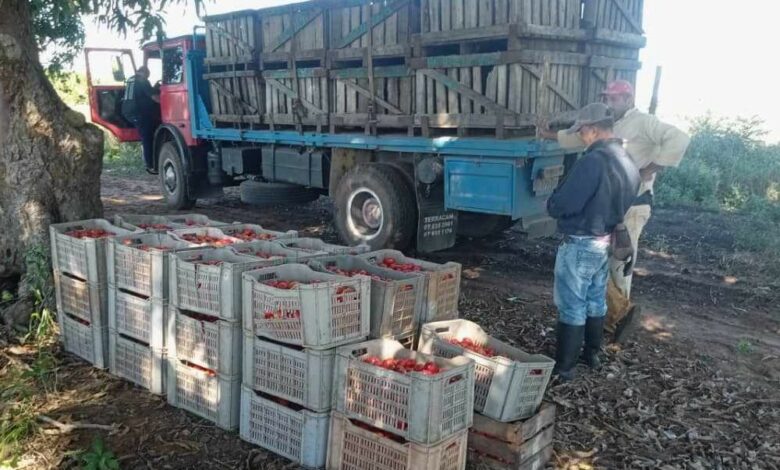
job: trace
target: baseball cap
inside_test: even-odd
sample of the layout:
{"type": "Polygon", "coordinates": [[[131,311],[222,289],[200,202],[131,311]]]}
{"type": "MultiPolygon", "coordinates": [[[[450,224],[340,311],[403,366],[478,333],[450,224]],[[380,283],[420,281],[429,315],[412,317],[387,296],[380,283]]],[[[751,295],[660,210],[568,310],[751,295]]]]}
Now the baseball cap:
{"type": "Polygon", "coordinates": [[[634,96],[634,89],[632,85],[628,81],[622,80],[616,80],[609,83],[606,87],[601,93],[601,95],[629,95],[634,96]]]}
{"type": "Polygon", "coordinates": [[[613,111],[603,103],[591,103],[582,108],[578,113],[576,120],[573,126],[566,130],[566,134],[574,134],[580,131],[582,127],[599,123],[606,122],[614,123],[613,111]]]}

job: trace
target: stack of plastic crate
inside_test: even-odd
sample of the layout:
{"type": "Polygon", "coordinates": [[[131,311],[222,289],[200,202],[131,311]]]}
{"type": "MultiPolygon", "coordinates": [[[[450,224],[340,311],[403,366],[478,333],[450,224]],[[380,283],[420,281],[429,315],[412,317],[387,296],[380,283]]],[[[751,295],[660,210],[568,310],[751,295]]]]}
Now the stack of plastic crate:
{"type": "Polygon", "coordinates": [[[533,434],[522,436],[525,441],[532,441],[534,445],[507,445],[499,438],[493,438],[484,431],[508,428],[504,423],[509,423],[513,426],[529,427],[526,421],[538,414],[555,362],[544,355],[530,354],[491,337],[478,324],[464,320],[454,320],[423,324],[419,347],[419,351],[443,357],[467,357],[475,363],[475,412],[479,413],[479,425],[469,438],[469,448],[492,459],[509,461],[513,468],[532,468],[531,462],[545,463],[551,450],[552,429],[547,426],[552,423],[552,417],[542,420],[544,425],[540,425],[533,434]]]}
{"type": "Polygon", "coordinates": [[[168,253],[191,248],[193,245],[161,232],[146,232],[114,238],[109,244],[107,256],[109,289],[108,294],[109,316],[109,370],[114,374],[158,394],[165,393],[166,321],[168,309],[168,253]]]}
{"type": "Polygon", "coordinates": [[[276,242],[285,248],[296,250],[314,256],[351,255],[355,255],[367,253],[370,249],[369,245],[346,246],[330,244],[316,238],[294,238],[290,239],[281,239],[276,242]]]}
{"type": "Polygon", "coordinates": [[[169,403],[207,419],[228,430],[238,427],[241,363],[241,300],[242,294],[241,277],[243,272],[269,265],[269,261],[257,257],[240,255],[228,248],[203,248],[170,253],[170,296],[167,332],[168,358],[167,397],[169,403]]]}
{"type": "Polygon", "coordinates": [[[333,387],[334,409],[332,415],[327,469],[375,468],[374,462],[383,462],[383,468],[418,470],[436,469],[457,470],[465,469],[468,431],[473,420],[474,378],[474,363],[463,356],[447,359],[409,350],[399,342],[388,339],[380,339],[338,348],[333,387]]]}
{"type": "Polygon", "coordinates": [[[108,347],[107,322],[107,274],[106,253],[108,241],[115,236],[126,235],[132,232],[115,226],[102,218],[51,225],[50,230],[57,308],[62,340],[65,350],[74,353],[99,368],[106,368],[108,364],[106,354],[108,347]]]}
{"type": "Polygon", "coordinates": [[[422,273],[425,277],[425,301],[421,318],[421,323],[453,319],[458,318],[458,303],[460,291],[461,265],[453,262],[439,264],[407,257],[397,250],[379,250],[357,256],[373,264],[387,270],[409,273],[409,272],[422,273]]]}
{"type": "Polygon", "coordinates": [[[308,263],[314,270],[348,277],[359,276],[368,276],[371,280],[371,316],[370,339],[389,338],[396,339],[408,347],[413,343],[415,333],[418,328],[425,302],[425,276],[421,273],[407,273],[380,268],[358,257],[344,255],[312,259],[308,263]]]}
{"type": "Polygon", "coordinates": [[[240,432],[242,439],[290,459],[308,468],[323,468],[326,462],[328,435],[332,402],[332,382],[336,346],[364,340],[369,332],[370,278],[361,276],[351,278],[317,272],[302,264],[285,264],[276,267],[246,272],[243,281],[244,364],[240,432]]]}

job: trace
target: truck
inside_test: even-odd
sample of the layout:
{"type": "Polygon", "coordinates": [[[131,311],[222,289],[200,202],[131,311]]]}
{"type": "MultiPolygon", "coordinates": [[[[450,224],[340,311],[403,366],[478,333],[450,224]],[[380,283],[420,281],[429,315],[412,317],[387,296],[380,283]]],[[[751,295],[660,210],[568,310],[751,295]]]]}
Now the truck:
{"type": "MultiPolygon", "coordinates": [[[[636,80],[639,50],[644,46],[641,0],[315,0],[307,2],[208,17],[189,34],[143,45],[143,63],[159,73],[160,123],[154,139],[154,163],[166,204],[175,210],[191,209],[199,198],[210,198],[230,186],[238,186],[243,202],[261,205],[310,202],[324,194],[333,199],[335,227],[344,243],[403,249],[414,244],[419,252],[430,252],[454,246],[458,235],[478,237],[502,231],[519,222],[525,230],[541,233],[554,226],[546,215],[546,202],[575,158],[553,142],[536,139],[535,124],[541,119],[560,127],[570,124],[577,109],[597,99],[608,80],[636,80]]],[[[133,50],[86,49],[91,121],[103,126],[122,142],[139,141],[138,131],[121,113],[125,82],[136,70],[133,50]]]]}

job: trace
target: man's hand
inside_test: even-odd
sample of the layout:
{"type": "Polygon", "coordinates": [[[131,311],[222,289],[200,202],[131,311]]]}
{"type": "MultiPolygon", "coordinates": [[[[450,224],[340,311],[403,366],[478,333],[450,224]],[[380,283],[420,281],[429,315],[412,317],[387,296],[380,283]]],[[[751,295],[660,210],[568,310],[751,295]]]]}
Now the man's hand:
{"type": "Polygon", "coordinates": [[[557,140],[557,132],[550,130],[549,123],[545,118],[541,117],[537,120],[536,127],[536,134],[538,138],[550,140],[557,140]]]}
{"type": "Polygon", "coordinates": [[[642,181],[647,182],[651,181],[657,173],[663,169],[663,167],[654,163],[651,163],[644,168],[640,169],[640,174],[642,181]]]}

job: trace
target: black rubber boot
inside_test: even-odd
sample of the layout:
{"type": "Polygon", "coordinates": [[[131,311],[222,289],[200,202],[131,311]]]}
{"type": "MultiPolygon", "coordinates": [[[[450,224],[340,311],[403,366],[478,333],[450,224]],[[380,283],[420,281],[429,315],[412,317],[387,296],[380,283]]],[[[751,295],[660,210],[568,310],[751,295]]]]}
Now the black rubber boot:
{"type": "Polygon", "coordinates": [[[566,382],[572,380],[575,376],[575,369],[582,346],[585,332],[585,326],[574,326],[559,322],[558,321],[557,328],[556,363],[552,374],[557,374],[562,382],[566,382]]]}
{"type": "Polygon", "coordinates": [[[583,358],[586,364],[593,369],[598,371],[601,367],[601,362],[599,358],[604,334],[604,329],[605,317],[588,317],[586,321],[585,330],[585,345],[583,351],[583,358]]]}
{"type": "Polygon", "coordinates": [[[637,305],[633,305],[625,316],[616,324],[613,339],[614,342],[620,344],[624,344],[639,323],[642,313],[641,307],[637,305]]]}

